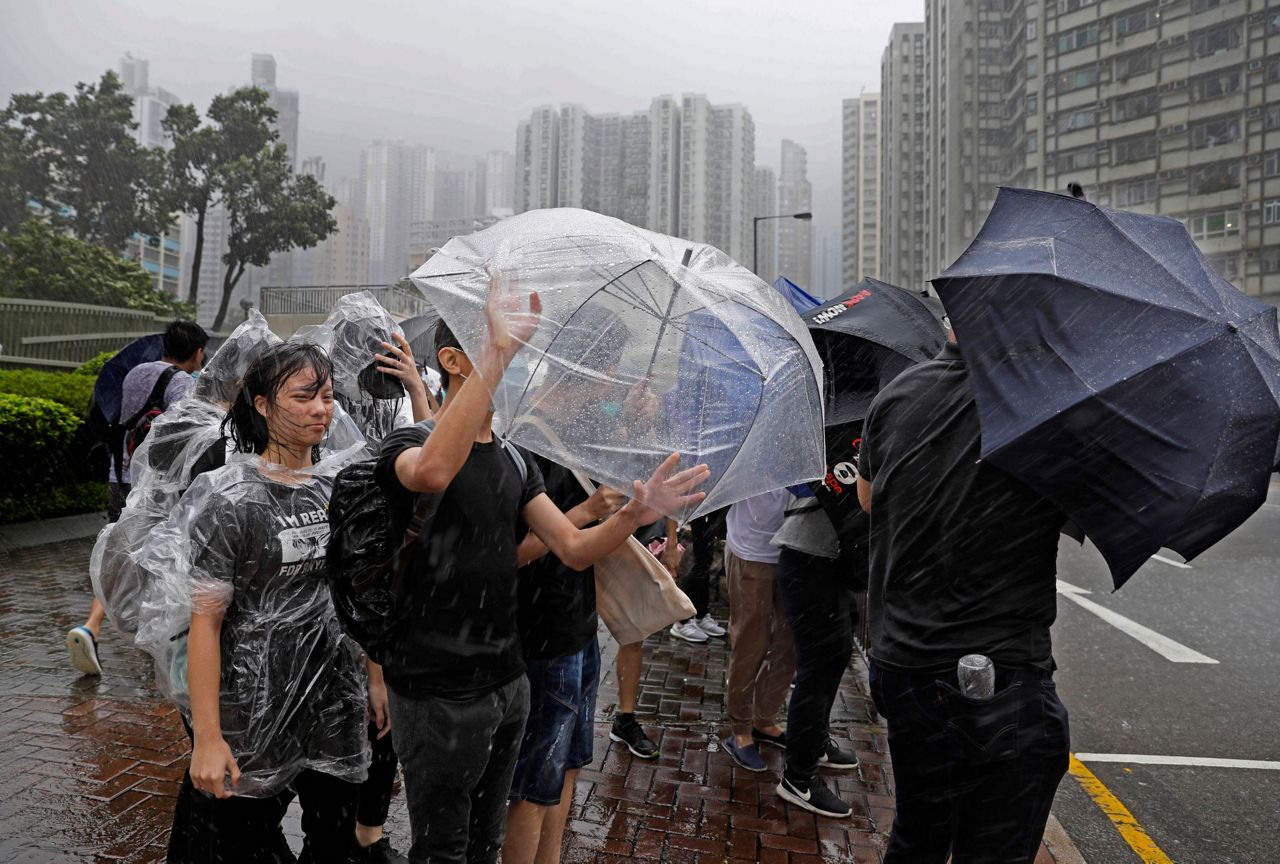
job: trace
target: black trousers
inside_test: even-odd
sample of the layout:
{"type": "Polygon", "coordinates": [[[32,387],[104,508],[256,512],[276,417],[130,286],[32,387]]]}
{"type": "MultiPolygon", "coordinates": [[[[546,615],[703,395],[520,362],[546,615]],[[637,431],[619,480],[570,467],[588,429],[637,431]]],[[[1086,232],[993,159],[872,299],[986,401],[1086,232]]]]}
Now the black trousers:
{"type": "Polygon", "coordinates": [[[837,561],[783,548],[777,565],[776,578],[782,602],[796,644],[796,675],[787,715],[786,773],[792,781],[807,784],[817,776],[819,761],[829,737],[829,716],[843,676],[853,652],[857,610],[849,577],[837,561]]]}
{"type": "Polygon", "coordinates": [[[462,701],[430,696],[409,698],[392,691],[390,701],[396,750],[403,765],[412,841],[409,860],[437,864],[496,862],[505,836],[507,803],[530,705],[529,680],[523,673],[517,679],[492,692],[462,701]]]}
{"type": "Polygon", "coordinates": [[[359,785],[312,770],[304,770],[295,779],[290,789],[268,798],[233,797],[218,800],[196,790],[187,771],[176,802],[167,860],[171,864],[292,864],[295,860],[282,831],[281,822],[296,792],[302,808],[303,848],[297,864],[347,864],[354,833],[356,805],[359,785]]]}
{"type": "Polygon", "coordinates": [[[371,760],[367,778],[359,787],[359,799],[356,820],[359,824],[370,827],[377,827],[384,824],[389,812],[397,764],[392,735],[388,734],[381,739],[377,738],[378,728],[370,722],[368,735],[371,747],[371,760]]]}
{"type": "Polygon", "coordinates": [[[981,701],[961,695],[954,671],[936,675],[907,675],[871,664],[871,688],[876,707],[886,721],[896,789],[896,813],[884,864],[944,864],[950,854],[953,864],[1031,864],[1035,859],[1058,783],[1067,771],[1069,744],[1068,716],[1048,671],[997,669],[995,696],[981,701]]]}
{"type": "Polygon", "coordinates": [[[715,541],[725,535],[727,509],[722,509],[695,519],[690,523],[692,535],[692,563],[683,578],[679,579],[679,586],[695,606],[697,618],[703,618],[708,612],[710,597],[711,570],[715,549],[715,541]]]}

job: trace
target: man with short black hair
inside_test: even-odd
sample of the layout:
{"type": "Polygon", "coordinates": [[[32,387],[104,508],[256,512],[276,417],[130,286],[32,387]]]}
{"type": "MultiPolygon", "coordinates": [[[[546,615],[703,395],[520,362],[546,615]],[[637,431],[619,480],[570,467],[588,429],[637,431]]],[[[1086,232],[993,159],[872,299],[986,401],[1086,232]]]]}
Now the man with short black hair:
{"type": "Polygon", "coordinates": [[[862,507],[871,514],[869,600],[871,632],[871,688],[876,707],[887,723],[897,808],[884,864],[945,864],[949,854],[956,864],[975,861],[1032,862],[1036,856],[1057,786],[1067,768],[1069,743],[1068,717],[1054,687],[1050,632],[1055,616],[1057,536],[1066,519],[1056,507],[1019,481],[980,459],[981,429],[963,355],[952,340],[935,360],[911,367],[879,393],[869,410],[859,457],[857,489],[862,507]],[[957,662],[969,653],[988,656],[996,668],[993,697],[977,700],[960,692],[957,662]]]}
{"type": "MultiPolygon", "coordinates": [[[[194,321],[176,320],[169,324],[163,334],[163,352],[160,360],[139,364],[130,370],[122,382],[119,421],[126,437],[152,409],[163,411],[189,394],[196,384],[193,374],[203,367],[209,335],[194,321]]],[[[84,674],[101,675],[101,666],[98,654],[98,635],[106,611],[95,596],[91,602],[91,611],[85,623],[68,631],[66,640],[71,666],[84,674]]],[[[128,470],[130,455],[126,446],[119,465],[113,452],[109,467],[108,500],[108,522],[118,521],[131,488],[128,470]]]]}

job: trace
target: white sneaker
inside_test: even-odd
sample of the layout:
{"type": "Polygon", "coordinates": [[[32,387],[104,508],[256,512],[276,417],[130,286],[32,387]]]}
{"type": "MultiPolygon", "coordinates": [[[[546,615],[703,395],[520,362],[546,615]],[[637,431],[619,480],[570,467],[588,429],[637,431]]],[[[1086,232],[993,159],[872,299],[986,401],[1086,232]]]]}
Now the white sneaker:
{"type": "Polygon", "coordinates": [[[708,637],[721,637],[725,636],[727,632],[725,628],[718,624],[709,613],[702,618],[696,620],[696,624],[708,637]]]}
{"type": "Polygon", "coordinates": [[[702,643],[708,641],[708,636],[699,626],[695,619],[690,618],[686,621],[679,621],[672,625],[669,632],[672,635],[690,642],[697,643],[702,643]]]}
{"type": "Polygon", "coordinates": [[[68,631],[66,641],[71,665],[78,671],[88,675],[101,675],[102,671],[97,650],[97,640],[86,626],[77,626],[68,631]]]}

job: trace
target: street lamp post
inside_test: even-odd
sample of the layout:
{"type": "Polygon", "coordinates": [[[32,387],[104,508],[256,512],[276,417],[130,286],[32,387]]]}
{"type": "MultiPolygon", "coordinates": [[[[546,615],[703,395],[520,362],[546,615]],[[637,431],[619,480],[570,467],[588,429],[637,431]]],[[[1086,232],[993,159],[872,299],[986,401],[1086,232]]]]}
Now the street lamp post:
{"type": "Polygon", "coordinates": [[[779,219],[792,218],[803,221],[808,221],[812,219],[812,212],[801,212],[793,214],[782,214],[767,216],[759,216],[753,217],[753,272],[758,275],[758,228],[759,222],[774,219],[779,219]]]}

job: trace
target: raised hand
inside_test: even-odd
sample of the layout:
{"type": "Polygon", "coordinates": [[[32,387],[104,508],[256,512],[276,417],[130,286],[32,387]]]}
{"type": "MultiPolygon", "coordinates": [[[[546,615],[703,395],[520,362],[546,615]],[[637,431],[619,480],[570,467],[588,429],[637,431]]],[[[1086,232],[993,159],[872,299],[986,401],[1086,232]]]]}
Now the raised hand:
{"type": "Polygon", "coordinates": [[[692,491],[708,478],[710,471],[708,465],[702,464],[677,472],[679,453],[673,453],[656,469],[647,482],[633,481],[633,501],[628,506],[642,525],[657,520],[660,516],[678,513],[690,506],[694,506],[705,498],[705,493],[692,491]]]}
{"type": "Polygon", "coordinates": [[[425,391],[425,385],[417,368],[411,348],[402,335],[397,333],[390,336],[395,344],[384,342],[380,343],[387,353],[373,355],[378,362],[378,370],[399,379],[409,393],[419,388],[425,391]]]}
{"type": "Polygon", "coordinates": [[[514,277],[491,271],[489,294],[485,304],[485,315],[488,332],[487,350],[493,352],[504,370],[514,356],[532,337],[538,326],[541,315],[541,300],[537,292],[529,292],[527,311],[517,291],[514,277]]]}

